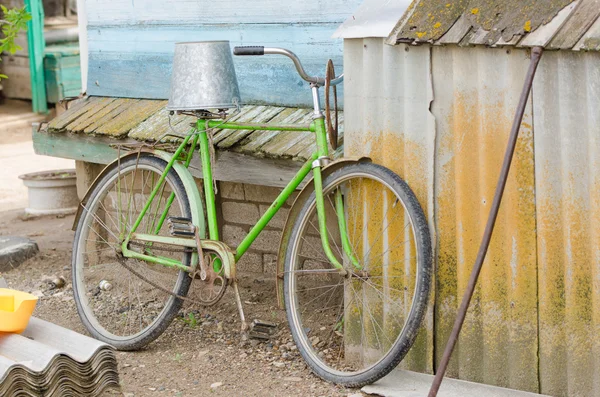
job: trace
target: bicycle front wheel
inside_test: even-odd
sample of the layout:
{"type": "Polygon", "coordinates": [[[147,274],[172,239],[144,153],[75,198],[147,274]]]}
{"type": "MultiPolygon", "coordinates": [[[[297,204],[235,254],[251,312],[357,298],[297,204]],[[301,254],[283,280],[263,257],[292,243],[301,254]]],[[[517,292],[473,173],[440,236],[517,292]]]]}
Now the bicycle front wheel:
{"type": "Polygon", "coordinates": [[[414,342],[427,308],[432,268],[430,235],[424,214],[414,194],[402,179],[386,168],[370,163],[359,163],[343,167],[324,179],[323,184],[327,232],[332,252],[338,263],[343,265],[346,274],[340,273],[326,254],[320,236],[315,193],[311,195],[301,210],[292,231],[287,248],[284,278],[284,291],[287,316],[293,337],[303,358],[317,375],[328,381],[352,387],[357,387],[376,381],[391,371],[404,357],[414,342]]]}
{"type": "MultiPolygon", "coordinates": [[[[104,175],[92,192],[84,208],[77,226],[73,245],[72,264],[72,273],[75,302],[82,322],[92,336],[110,344],[120,350],[134,350],[143,347],[161,335],[177,314],[183,301],[169,294],[165,290],[185,297],[192,281],[188,273],[161,265],[122,257],[121,244],[131,229],[152,191],[158,184],[166,165],[165,161],[143,152],[139,157],[133,156],[113,165],[104,175]],[[123,263],[138,273],[142,278],[130,271],[123,263]]],[[[142,233],[168,236],[167,216],[191,218],[190,205],[182,183],[176,172],[171,169],[167,174],[137,230],[142,233]]],[[[170,247],[132,241],[129,248],[138,252],[177,260],[189,267],[192,253],[174,250],[170,247]]]]}

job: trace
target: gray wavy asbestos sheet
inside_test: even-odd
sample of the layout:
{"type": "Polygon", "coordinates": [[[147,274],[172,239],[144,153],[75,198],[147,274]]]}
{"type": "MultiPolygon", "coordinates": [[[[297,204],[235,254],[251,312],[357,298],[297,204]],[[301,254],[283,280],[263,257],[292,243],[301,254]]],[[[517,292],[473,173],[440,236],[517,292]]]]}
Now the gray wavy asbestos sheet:
{"type": "Polygon", "coordinates": [[[21,334],[0,333],[0,395],[46,396],[59,396],[76,395],[97,396],[109,389],[119,389],[118,369],[114,349],[109,345],[46,321],[32,317],[26,330],[21,334]]]}

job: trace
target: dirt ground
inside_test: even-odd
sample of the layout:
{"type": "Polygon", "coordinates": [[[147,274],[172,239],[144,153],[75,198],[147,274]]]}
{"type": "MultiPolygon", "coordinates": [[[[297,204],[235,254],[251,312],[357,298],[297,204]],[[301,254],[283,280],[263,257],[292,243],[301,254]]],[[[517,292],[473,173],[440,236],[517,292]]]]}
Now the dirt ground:
{"type": "MultiPolygon", "coordinates": [[[[244,300],[247,319],[260,319],[278,324],[277,335],[268,343],[252,339],[242,342],[239,333],[240,325],[231,289],[216,306],[208,309],[188,305],[160,338],[140,352],[117,352],[123,396],[203,396],[207,395],[242,396],[361,396],[360,391],[336,386],[322,381],[311,373],[297,352],[286,324],[284,311],[277,307],[274,280],[260,275],[240,274],[242,300],[244,300]],[[195,324],[190,321],[189,312],[194,312],[195,324]]],[[[70,270],[73,216],[26,219],[21,210],[0,212],[0,235],[17,235],[30,237],[38,243],[41,253],[3,275],[10,287],[40,295],[40,300],[33,315],[85,334],[86,333],[77,314],[70,281],[70,270]],[[62,289],[51,289],[47,279],[61,275],[68,281],[62,289]]]]}

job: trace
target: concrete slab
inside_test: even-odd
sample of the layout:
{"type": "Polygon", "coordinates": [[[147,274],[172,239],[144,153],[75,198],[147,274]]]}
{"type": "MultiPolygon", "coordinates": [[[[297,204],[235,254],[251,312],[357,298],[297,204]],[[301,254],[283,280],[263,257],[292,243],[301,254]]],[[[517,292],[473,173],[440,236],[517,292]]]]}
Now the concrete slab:
{"type": "MultiPolygon", "coordinates": [[[[360,390],[364,393],[387,397],[424,397],[428,395],[429,390],[434,378],[433,376],[404,370],[396,369],[379,381],[371,385],[365,386],[360,390]]],[[[438,397],[540,397],[540,394],[531,393],[509,389],[449,378],[445,378],[438,393],[438,397]]]]}
{"type": "Polygon", "coordinates": [[[36,242],[27,238],[14,236],[2,236],[0,239],[0,272],[7,271],[17,267],[24,261],[31,257],[36,255],[39,250],[36,242]]]}

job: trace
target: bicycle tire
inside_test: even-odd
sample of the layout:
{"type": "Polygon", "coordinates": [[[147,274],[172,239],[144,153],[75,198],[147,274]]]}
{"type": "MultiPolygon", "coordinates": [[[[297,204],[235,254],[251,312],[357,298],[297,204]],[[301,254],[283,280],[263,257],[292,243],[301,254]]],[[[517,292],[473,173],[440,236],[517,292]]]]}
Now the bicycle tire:
{"type": "MultiPolygon", "coordinates": [[[[114,262],[98,266],[110,266],[114,274],[123,270],[129,274],[121,277],[113,276],[110,290],[106,291],[97,283],[99,279],[90,276],[87,283],[84,259],[86,254],[88,263],[91,257],[108,255],[111,247],[103,249],[106,253],[99,254],[87,249],[93,226],[110,238],[115,233],[108,230],[113,226],[120,230],[123,223],[127,224],[129,218],[124,215],[124,208],[120,208],[111,223],[105,220],[112,213],[107,210],[103,200],[115,200],[111,188],[117,185],[117,181],[124,180],[123,189],[118,189],[118,207],[125,202],[121,199],[128,184],[127,175],[131,175],[132,203],[136,202],[138,192],[133,188],[140,172],[144,182],[144,169],[158,176],[162,174],[167,164],[164,160],[147,153],[141,153],[139,157],[133,156],[113,163],[93,190],[78,222],[73,243],[72,266],[72,273],[74,296],[78,313],[84,326],[94,338],[110,344],[119,350],[138,350],[158,338],[168,327],[182,306],[183,301],[163,292],[156,298],[152,295],[142,303],[139,290],[147,290],[149,294],[157,294],[156,288],[149,290],[149,284],[136,277],[129,272],[111,256],[109,260],[114,262]],[[119,300],[129,301],[129,311],[121,316],[136,318],[132,310],[136,302],[146,316],[144,305],[151,311],[156,299],[160,300],[161,295],[166,300],[159,313],[145,326],[136,332],[129,335],[118,335],[113,331],[109,331],[108,327],[120,320],[116,317],[99,320],[110,315],[100,312],[102,305],[127,305],[119,300]],[[116,295],[126,288],[115,289],[119,283],[128,276],[129,290],[138,288],[138,303],[129,296],[125,298],[116,295]],[[105,223],[100,220],[100,213],[104,216],[105,223]],[[93,305],[97,301],[101,302],[97,305],[93,305]]],[[[174,274],[168,274],[165,268],[137,260],[137,271],[144,271],[148,274],[155,274],[155,278],[162,274],[174,281],[172,287],[168,286],[177,295],[186,296],[192,280],[187,272],[181,270],[167,269],[174,274]]],[[[180,211],[174,215],[191,218],[190,204],[181,179],[172,168],[167,175],[161,191],[165,192],[167,185],[176,196],[168,214],[176,213],[173,205],[177,204],[180,211]]],[[[191,259],[191,253],[177,253],[181,258],[183,264],[189,266],[191,259]]],[[[101,242],[99,232],[93,231],[98,237],[95,244],[108,244],[108,238],[101,242]]],[[[108,273],[100,283],[112,276],[108,273]]],[[[140,324],[144,319],[138,314],[140,324]]],[[[142,194],[146,183],[142,182],[142,194]]],[[[128,215],[131,210],[130,206],[127,210],[128,215]]],[[[136,219],[134,213],[130,219],[136,219]]],[[[146,181],[151,177],[147,176],[146,181]]]]}
{"type": "MultiPolygon", "coordinates": [[[[370,163],[357,163],[345,166],[324,178],[323,185],[324,197],[333,192],[343,182],[359,176],[375,180],[390,188],[402,203],[405,213],[408,217],[415,237],[415,249],[418,253],[415,265],[415,284],[412,302],[403,327],[389,349],[378,362],[360,370],[350,369],[344,370],[340,363],[340,358],[350,356],[355,348],[346,340],[352,336],[350,313],[359,302],[352,303],[353,297],[347,298],[351,293],[347,285],[357,283],[353,278],[343,280],[342,303],[338,308],[338,316],[328,317],[325,312],[335,292],[328,292],[329,296],[323,311],[319,311],[316,300],[325,301],[327,296],[319,300],[314,282],[305,282],[310,288],[305,288],[304,293],[310,300],[303,312],[299,309],[302,291],[297,280],[304,280],[310,273],[301,274],[298,270],[305,270],[308,259],[300,264],[307,254],[301,252],[311,235],[302,233],[309,228],[310,216],[315,216],[316,198],[314,191],[304,204],[298,215],[286,248],[284,282],[284,294],[287,317],[293,338],[301,355],[313,372],[324,380],[349,387],[360,387],[380,379],[396,367],[405,356],[414,342],[425,315],[431,286],[432,263],[430,234],[425,216],[414,194],[406,183],[389,169],[370,163]],[[342,342],[326,341],[327,350],[317,346],[323,342],[317,335],[328,333],[331,339],[343,339],[342,342]],[[331,352],[330,345],[339,349],[337,367],[333,367],[329,358],[331,352]],[[325,332],[315,332],[317,321],[327,322],[327,326],[318,329],[325,332]],[[304,319],[310,315],[311,311],[315,311],[317,320],[304,319]],[[340,333],[340,323],[343,329],[340,333]]],[[[347,187],[344,196],[346,212],[345,216],[348,226],[351,221],[349,206],[351,190],[347,187]]],[[[368,294],[371,287],[362,280],[363,292],[368,294]]],[[[339,288],[339,284],[328,284],[320,288],[339,288]]],[[[372,284],[385,282],[383,274],[380,281],[371,278],[372,284]]],[[[313,277],[314,279],[332,277],[326,274],[313,277]]],[[[360,345],[366,332],[363,324],[360,345]]],[[[364,257],[369,258],[372,247],[370,247],[364,257]]],[[[368,272],[374,271],[368,263],[364,268],[369,268],[368,272]]],[[[341,249],[339,255],[348,257],[341,249]]],[[[361,303],[364,311],[366,298],[361,303]]],[[[381,349],[384,345],[377,337],[381,349]]],[[[383,218],[388,217],[389,207],[383,218]]],[[[373,240],[373,246],[378,245],[377,241],[373,240]]],[[[368,321],[375,323],[373,316],[368,321]]],[[[389,235],[387,229],[381,229],[389,235]]],[[[330,240],[336,239],[330,234],[330,240]]],[[[357,220],[360,215],[353,215],[357,220]]],[[[380,299],[385,300],[385,293],[380,299]]],[[[394,200],[393,207],[398,203],[394,200]]]]}

